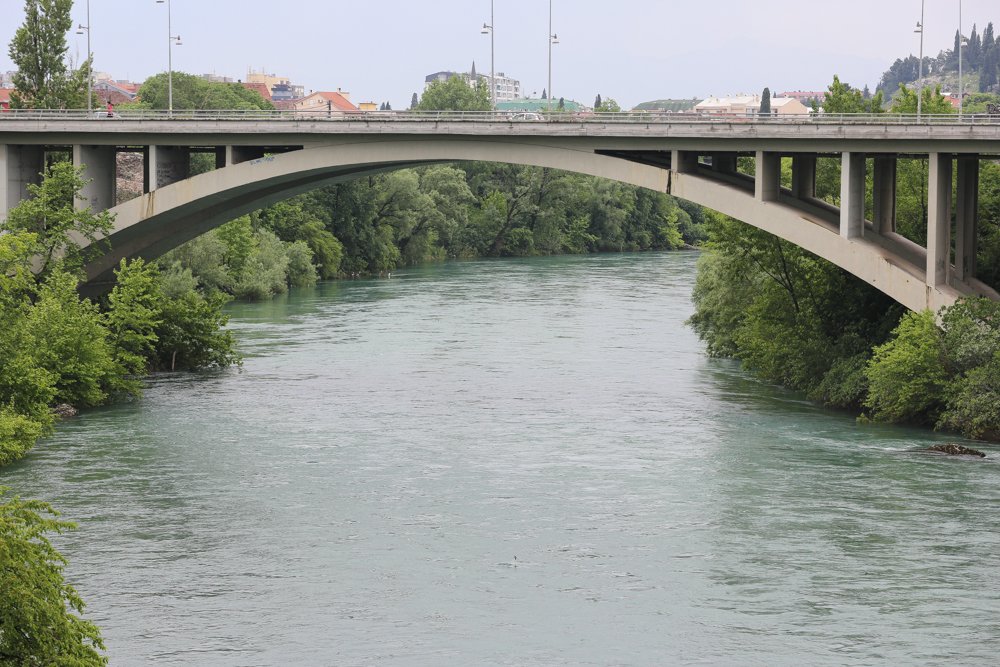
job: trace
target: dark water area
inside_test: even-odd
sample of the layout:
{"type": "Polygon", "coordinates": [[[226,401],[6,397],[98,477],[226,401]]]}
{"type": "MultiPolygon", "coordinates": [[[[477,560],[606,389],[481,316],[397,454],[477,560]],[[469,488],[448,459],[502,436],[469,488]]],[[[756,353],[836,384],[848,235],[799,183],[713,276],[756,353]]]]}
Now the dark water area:
{"type": "Polygon", "coordinates": [[[112,665],[993,665],[1000,661],[1000,449],[986,446],[986,461],[917,453],[915,449],[955,439],[921,430],[857,424],[851,415],[823,410],[794,394],[759,383],[730,362],[710,359],[688,327],[696,253],[666,253],[457,263],[399,272],[387,280],[327,283],[269,303],[232,305],[232,325],[248,358],[242,371],[153,377],[142,401],[87,413],[62,425],[24,461],[0,472],[0,482],[25,496],[50,501],[81,528],[56,542],[70,560],[69,574],[105,633],[112,665]]]}

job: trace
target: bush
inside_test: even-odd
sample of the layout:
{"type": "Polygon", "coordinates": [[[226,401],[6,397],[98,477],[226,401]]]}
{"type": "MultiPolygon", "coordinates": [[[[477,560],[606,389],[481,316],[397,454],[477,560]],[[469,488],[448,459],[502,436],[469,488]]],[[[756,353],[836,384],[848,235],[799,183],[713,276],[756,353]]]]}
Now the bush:
{"type": "MultiPolygon", "coordinates": [[[[63,572],[67,562],[52,545],[45,533],[59,534],[76,527],[71,523],[57,520],[58,514],[46,503],[7,497],[7,490],[0,486],[0,592],[0,662],[5,665],[32,666],[93,667],[105,665],[107,660],[99,651],[105,649],[98,627],[76,615],[84,610],[84,603],[73,588],[65,582],[63,572]]],[[[0,428],[4,421],[0,415],[0,428]]]]}
{"type": "Polygon", "coordinates": [[[30,450],[45,431],[45,425],[15,412],[10,407],[0,407],[0,467],[20,459],[30,450]]]}
{"type": "Polygon", "coordinates": [[[894,338],[883,345],[876,347],[867,368],[869,392],[864,405],[872,411],[870,416],[875,420],[896,422],[911,421],[934,424],[943,405],[948,383],[942,333],[937,327],[933,312],[906,314],[894,332],[894,338]]]}
{"type": "Polygon", "coordinates": [[[223,329],[228,322],[228,317],[222,313],[222,307],[230,298],[218,293],[208,296],[192,291],[174,299],[165,299],[162,306],[162,319],[155,331],[158,341],[154,370],[196,370],[215,367],[220,368],[240,364],[240,357],[236,350],[235,340],[232,333],[223,329]]]}

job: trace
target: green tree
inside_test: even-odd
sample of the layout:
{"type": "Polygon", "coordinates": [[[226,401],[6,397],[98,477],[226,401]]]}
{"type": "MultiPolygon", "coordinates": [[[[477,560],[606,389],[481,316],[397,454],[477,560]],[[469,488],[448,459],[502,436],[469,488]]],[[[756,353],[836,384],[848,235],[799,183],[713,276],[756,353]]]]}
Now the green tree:
{"type": "Polygon", "coordinates": [[[7,489],[0,487],[0,592],[0,664],[16,666],[98,667],[108,662],[101,652],[105,648],[98,627],[80,617],[86,607],[77,592],[65,581],[64,572],[67,561],[53,546],[47,535],[63,533],[74,528],[75,524],[57,519],[59,514],[46,503],[9,496],[7,489]]]}
{"type": "Polygon", "coordinates": [[[91,208],[79,209],[74,208],[74,201],[82,198],[80,192],[85,184],[83,167],[75,168],[70,162],[57,162],[46,168],[41,183],[27,185],[30,196],[8,212],[6,221],[0,224],[0,231],[29,232],[36,234],[40,244],[41,274],[46,276],[56,263],[69,271],[80,271],[86,262],[101,251],[100,240],[112,230],[114,217],[107,212],[95,213],[91,208]],[[81,249],[80,238],[84,239],[91,245],[81,249]]]}
{"type": "Polygon", "coordinates": [[[490,95],[488,88],[482,80],[478,81],[473,88],[463,75],[455,75],[444,81],[434,81],[425,90],[415,110],[424,111],[444,110],[455,111],[487,111],[491,109],[490,95]]]}
{"type": "Polygon", "coordinates": [[[153,370],[196,370],[212,368],[224,368],[242,363],[237,349],[233,332],[224,330],[229,318],[222,311],[222,306],[232,297],[219,293],[206,296],[194,291],[187,291],[176,298],[166,299],[161,306],[162,317],[155,331],[158,342],[153,370]]]}
{"type": "Polygon", "coordinates": [[[617,101],[612,98],[608,98],[601,101],[601,104],[595,108],[595,112],[612,112],[616,113],[621,111],[621,108],[617,101]]]}
{"type": "Polygon", "coordinates": [[[595,99],[594,106],[594,110],[596,111],[602,107],[603,103],[602,99],[600,94],[598,94],[595,99]]]}
{"type": "MultiPolygon", "coordinates": [[[[173,76],[173,109],[178,110],[211,110],[215,109],[234,110],[266,110],[274,108],[273,104],[261,96],[257,91],[248,89],[237,83],[211,82],[199,76],[174,71],[173,76]]],[[[168,73],[160,73],[147,79],[139,89],[138,96],[144,107],[155,109],[167,109],[169,105],[168,73]]]]}
{"type": "Polygon", "coordinates": [[[762,93],[761,99],[760,112],[761,115],[771,115],[771,95],[769,87],[765,87],[762,93]]]}
{"type": "Polygon", "coordinates": [[[65,34],[72,28],[71,12],[73,0],[25,0],[24,7],[25,22],[16,31],[7,51],[17,70],[13,78],[15,89],[11,96],[12,105],[16,108],[57,109],[85,107],[85,94],[88,79],[91,75],[91,62],[88,58],[77,71],[69,71],[66,62],[67,47],[65,34]]]}
{"type": "Polygon", "coordinates": [[[843,114],[878,114],[883,113],[884,98],[882,91],[878,91],[871,99],[865,99],[862,91],[840,81],[839,77],[835,75],[826,95],[823,105],[824,113],[843,114]]]}
{"type": "Polygon", "coordinates": [[[942,337],[931,311],[919,313],[907,313],[893,333],[893,339],[876,348],[866,370],[870,389],[864,405],[871,410],[872,418],[883,421],[921,421],[934,424],[941,408],[948,379],[942,337]]]}
{"type": "Polygon", "coordinates": [[[412,95],[409,110],[417,110],[419,106],[419,99],[418,95],[415,91],[412,95]]]}
{"type": "MultiPolygon", "coordinates": [[[[953,114],[958,112],[941,93],[941,85],[933,87],[928,86],[923,88],[919,94],[922,99],[920,106],[922,113],[930,115],[941,114],[953,114]]],[[[891,106],[892,113],[915,115],[918,109],[918,90],[907,88],[904,84],[900,84],[900,89],[891,106]]]]}
{"type": "Polygon", "coordinates": [[[139,393],[138,376],[145,374],[154,355],[157,341],[156,328],[161,324],[163,295],[160,288],[158,271],[155,264],[147,264],[140,258],[128,263],[123,259],[115,273],[116,284],[107,298],[107,309],[105,315],[106,326],[109,331],[114,357],[126,377],[121,380],[131,393],[139,393]]]}

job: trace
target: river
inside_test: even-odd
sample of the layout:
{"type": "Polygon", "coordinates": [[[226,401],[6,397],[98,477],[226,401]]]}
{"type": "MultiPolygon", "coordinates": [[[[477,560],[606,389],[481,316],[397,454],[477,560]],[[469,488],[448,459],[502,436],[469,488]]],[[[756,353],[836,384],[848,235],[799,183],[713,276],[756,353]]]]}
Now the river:
{"type": "Polygon", "coordinates": [[[232,325],[247,356],[243,370],[153,377],[141,401],[90,412],[63,424],[23,461],[0,472],[0,481],[22,495],[50,501],[81,528],[56,542],[70,560],[69,574],[105,635],[112,665],[751,665],[996,664],[1000,651],[1000,450],[990,447],[987,461],[947,458],[913,451],[950,438],[921,430],[857,424],[852,415],[820,409],[792,393],[759,383],[728,361],[709,359],[684,321],[690,314],[696,253],[657,253],[454,263],[402,271],[389,279],[328,283],[268,303],[231,305],[232,325]]]}

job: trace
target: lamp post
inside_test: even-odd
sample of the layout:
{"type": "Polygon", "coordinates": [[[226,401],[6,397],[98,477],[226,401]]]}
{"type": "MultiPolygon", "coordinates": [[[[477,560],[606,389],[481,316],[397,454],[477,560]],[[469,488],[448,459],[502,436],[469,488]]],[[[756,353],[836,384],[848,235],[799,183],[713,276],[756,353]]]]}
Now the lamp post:
{"type": "Polygon", "coordinates": [[[174,35],[172,29],[172,23],[171,4],[170,0],[156,0],[157,4],[166,4],[168,12],[168,112],[172,114],[173,109],[172,80],[172,49],[174,45],[182,45],[180,35],[174,35]]]}
{"type": "Polygon", "coordinates": [[[92,100],[92,84],[93,80],[92,63],[91,40],[90,1],[87,0],[86,7],[86,25],[79,24],[76,34],[83,34],[86,30],[87,38],[88,81],[87,94],[87,108],[88,112],[93,109],[92,100]]]}
{"type": "Polygon", "coordinates": [[[964,94],[963,69],[963,47],[965,40],[964,36],[962,32],[963,28],[962,13],[962,0],[959,0],[959,38],[958,42],[959,56],[959,119],[961,120],[963,114],[964,94]]]}
{"type": "Polygon", "coordinates": [[[483,23],[482,34],[489,34],[491,39],[491,75],[490,79],[491,93],[491,106],[493,111],[496,111],[496,91],[495,68],[495,32],[494,27],[495,23],[494,4],[494,0],[491,0],[491,16],[489,24],[483,23]]]}
{"type": "Polygon", "coordinates": [[[919,65],[917,118],[920,119],[922,110],[923,68],[923,55],[924,33],[924,18],[925,0],[921,0],[921,19],[917,24],[917,28],[914,32],[920,33],[920,50],[919,65]]]}
{"type": "Polygon", "coordinates": [[[552,32],[552,0],[549,0],[549,22],[548,57],[548,102],[547,106],[549,111],[551,111],[551,101],[553,97],[552,84],[552,46],[559,43],[557,35],[552,32]]]}

